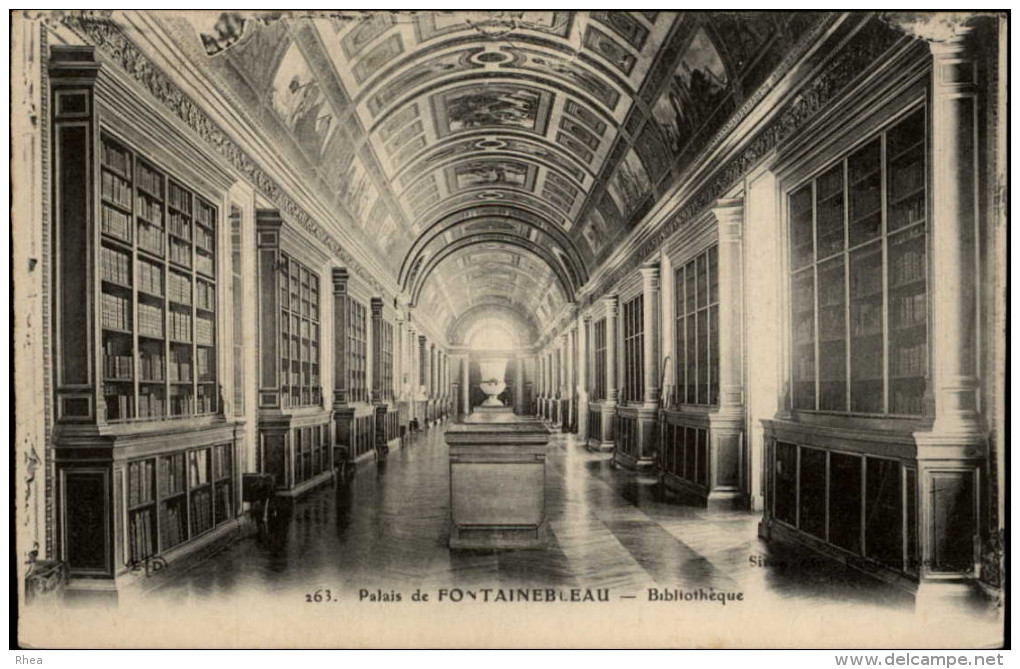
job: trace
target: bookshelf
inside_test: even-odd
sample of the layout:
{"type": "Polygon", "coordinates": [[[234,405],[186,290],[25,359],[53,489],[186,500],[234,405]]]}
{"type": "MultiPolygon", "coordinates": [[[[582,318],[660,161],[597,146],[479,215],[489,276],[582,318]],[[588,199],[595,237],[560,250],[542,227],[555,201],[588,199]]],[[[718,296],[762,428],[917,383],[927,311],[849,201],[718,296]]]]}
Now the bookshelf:
{"type": "Polygon", "coordinates": [[[602,318],[594,323],[594,379],[592,400],[603,400],[607,398],[606,366],[607,360],[607,350],[606,319],[602,318]]]}
{"type": "Polygon", "coordinates": [[[206,447],[165,454],[154,457],[128,461],[126,465],[126,561],[129,566],[166,552],[230,520],[234,514],[234,444],[222,443],[206,447]]]}
{"type": "Polygon", "coordinates": [[[674,402],[683,404],[713,406],[718,404],[719,391],[718,264],[718,246],[713,246],[678,267],[674,275],[676,307],[675,337],[676,343],[676,366],[677,392],[674,397],[674,402]]]}
{"type": "Polygon", "coordinates": [[[322,402],[320,376],[321,353],[319,301],[320,287],[318,275],[289,255],[281,252],[280,271],[280,342],[281,398],[285,407],[319,406],[322,402]]]}
{"type": "Polygon", "coordinates": [[[346,302],[346,347],[344,353],[346,361],[347,385],[349,401],[354,402],[367,402],[369,398],[367,384],[367,321],[366,308],[360,301],[349,298],[346,302]]]}
{"type": "Polygon", "coordinates": [[[215,414],[218,410],[218,382],[216,366],[216,273],[215,252],[216,208],[113,138],[104,134],[100,140],[101,208],[99,259],[101,279],[102,395],[105,406],[103,417],[107,422],[147,421],[215,414]],[[194,231],[201,231],[201,242],[193,242],[194,231]]]}
{"type": "Polygon", "coordinates": [[[643,295],[639,295],[623,304],[624,369],[622,402],[642,402],[644,393],[643,316],[643,295]]]}
{"type": "Polygon", "coordinates": [[[928,323],[926,150],[924,110],[916,110],[883,131],[789,194],[791,323],[791,400],[793,409],[879,416],[918,416],[924,414],[929,364],[928,323]]]}

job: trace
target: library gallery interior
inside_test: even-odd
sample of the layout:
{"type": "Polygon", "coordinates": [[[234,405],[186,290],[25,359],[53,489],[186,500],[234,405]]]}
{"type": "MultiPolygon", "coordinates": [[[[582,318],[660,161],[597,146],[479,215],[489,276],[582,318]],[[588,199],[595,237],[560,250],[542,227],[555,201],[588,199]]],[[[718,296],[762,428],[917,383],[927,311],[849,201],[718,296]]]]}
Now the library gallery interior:
{"type": "MultiPolygon", "coordinates": [[[[580,11],[296,13],[87,11],[17,16],[12,50],[13,200],[19,586],[29,600],[146,596],[232,588],[311,570],[359,579],[456,585],[462,582],[680,588],[758,578],[775,597],[841,597],[844,590],[892,598],[981,600],[995,608],[1003,586],[1006,309],[1006,18],[995,15],[893,13],[580,11]],[[452,429],[489,409],[545,432],[544,546],[538,550],[459,551],[449,548],[452,429]]],[[[494,496],[517,480],[493,469],[489,481],[494,496]]]]}

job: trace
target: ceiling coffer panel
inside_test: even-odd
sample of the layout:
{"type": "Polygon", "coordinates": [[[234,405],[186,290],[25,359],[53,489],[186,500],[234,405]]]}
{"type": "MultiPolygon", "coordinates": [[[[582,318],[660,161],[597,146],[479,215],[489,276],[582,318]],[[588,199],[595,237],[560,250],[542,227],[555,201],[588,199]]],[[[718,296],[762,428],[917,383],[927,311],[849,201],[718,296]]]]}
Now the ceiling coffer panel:
{"type": "Polygon", "coordinates": [[[811,13],[592,11],[395,12],[342,11],[317,14],[211,12],[164,20],[194,37],[186,47],[223,83],[227,95],[279,150],[280,158],[309,177],[304,182],[336,212],[337,237],[372,259],[372,266],[391,269],[395,281],[452,323],[487,300],[525,310],[531,324],[553,317],[560,301],[569,300],[623,235],[633,228],[747,98],[764,82],[796,39],[816,20],[811,13]],[[513,257],[516,264],[466,261],[473,253],[483,259],[491,251],[513,257]]]}

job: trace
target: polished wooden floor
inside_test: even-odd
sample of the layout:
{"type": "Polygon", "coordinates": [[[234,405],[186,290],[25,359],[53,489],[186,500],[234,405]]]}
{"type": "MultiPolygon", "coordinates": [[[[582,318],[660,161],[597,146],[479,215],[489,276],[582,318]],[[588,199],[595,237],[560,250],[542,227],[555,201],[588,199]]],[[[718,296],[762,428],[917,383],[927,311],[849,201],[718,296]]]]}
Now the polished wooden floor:
{"type": "Polygon", "coordinates": [[[454,551],[448,550],[449,482],[447,451],[440,426],[411,438],[406,446],[380,461],[360,468],[348,483],[324,486],[300,499],[273,526],[268,536],[243,538],[187,570],[173,575],[154,594],[181,601],[228,596],[233,592],[278,593],[326,586],[335,590],[477,587],[506,588],[529,587],[611,588],[612,596],[647,598],[648,588],[742,592],[749,598],[777,600],[834,601],[868,607],[908,609],[912,600],[889,586],[840,566],[799,556],[775,555],[756,537],[758,514],[740,511],[712,511],[673,499],[661,499],[655,479],[611,467],[609,455],[587,453],[575,435],[555,434],[549,447],[546,489],[550,539],[545,549],[501,552],[454,551]]]}

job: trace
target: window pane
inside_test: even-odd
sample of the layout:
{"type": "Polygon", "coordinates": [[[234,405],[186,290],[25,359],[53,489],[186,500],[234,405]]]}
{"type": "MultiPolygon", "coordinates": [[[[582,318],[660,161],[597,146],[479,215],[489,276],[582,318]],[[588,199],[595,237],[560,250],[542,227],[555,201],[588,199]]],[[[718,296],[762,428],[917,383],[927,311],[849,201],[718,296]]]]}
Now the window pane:
{"type": "Polygon", "coordinates": [[[883,287],[881,245],[876,243],[851,253],[850,275],[851,289],[851,372],[852,376],[851,399],[851,410],[859,412],[881,412],[884,406],[883,389],[883,287]]]}
{"type": "Polygon", "coordinates": [[[923,111],[919,110],[888,132],[887,144],[888,162],[888,186],[889,230],[896,230],[925,220],[926,209],[925,186],[925,165],[924,120],[923,111]]]}
{"type": "Polygon", "coordinates": [[[881,142],[877,138],[849,157],[848,164],[850,185],[849,214],[849,242],[852,247],[875,238],[881,234],[882,221],[881,210],[881,142]]]}
{"type": "Polygon", "coordinates": [[[790,200],[791,234],[791,265],[793,269],[798,269],[806,266],[814,260],[812,187],[810,183],[791,193],[790,200]]]}
{"type": "Polygon", "coordinates": [[[819,409],[846,411],[846,362],[845,305],[844,255],[818,265],[818,296],[819,380],[819,409]]]}
{"type": "Polygon", "coordinates": [[[840,251],[844,248],[844,209],[843,186],[843,169],[842,164],[838,164],[817,178],[817,258],[822,259],[840,251]]]}
{"type": "Polygon", "coordinates": [[[793,342],[792,359],[793,371],[793,407],[799,409],[815,409],[815,343],[814,320],[814,281],[813,272],[809,270],[796,275],[792,281],[792,310],[793,322],[792,326],[793,342]]]}

